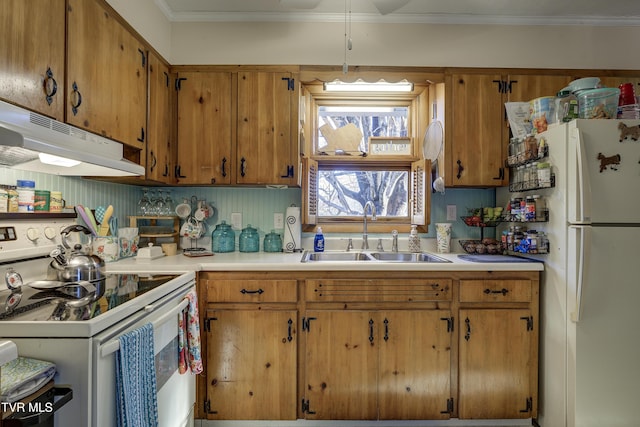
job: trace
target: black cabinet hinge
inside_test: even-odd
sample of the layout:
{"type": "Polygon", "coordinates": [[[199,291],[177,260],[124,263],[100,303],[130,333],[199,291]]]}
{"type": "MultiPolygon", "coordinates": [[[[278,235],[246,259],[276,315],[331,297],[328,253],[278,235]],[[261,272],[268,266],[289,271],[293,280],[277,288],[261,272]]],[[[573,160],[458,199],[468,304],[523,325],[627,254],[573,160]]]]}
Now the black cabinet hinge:
{"type": "Polygon", "coordinates": [[[204,321],[204,328],[205,332],[210,332],[211,330],[211,321],[213,320],[217,320],[219,319],[215,317],[211,317],[209,318],[205,318],[204,321]]]}
{"type": "Polygon", "coordinates": [[[442,414],[452,414],[454,410],[454,400],[453,398],[449,398],[446,402],[446,410],[439,412],[442,414]]]}
{"type": "Polygon", "coordinates": [[[310,322],[311,320],[315,320],[318,318],[314,317],[303,317],[302,322],[302,330],[305,331],[310,331],[310,322]]]}
{"type": "Polygon", "coordinates": [[[291,91],[294,91],[295,87],[295,80],[294,78],[284,77],[282,79],[283,81],[287,81],[287,89],[291,91]]]}
{"type": "Polygon", "coordinates": [[[210,400],[205,400],[204,403],[204,412],[208,414],[216,414],[219,412],[217,411],[211,411],[211,407],[210,400]]]}
{"type": "Polygon", "coordinates": [[[521,413],[528,413],[532,411],[533,407],[533,401],[532,397],[529,397],[526,399],[525,408],[520,410],[521,413]]]}
{"type": "Polygon", "coordinates": [[[181,82],[185,80],[187,80],[187,78],[177,78],[175,82],[175,89],[177,90],[181,90],[181,82]]]}
{"type": "Polygon", "coordinates": [[[526,322],[527,331],[533,331],[533,324],[534,324],[532,315],[528,317],[522,317],[519,319],[523,320],[527,321],[526,322]]]}
{"type": "Polygon", "coordinates": [[[452,317],[444,317],[439,319],[447,322],[447,332],[453,332],[454,328],[454,318],[452,317]]]}
{"type": "Polygon", "coordinates": [[[139,52],[141,56],[141,63],[142,67],[145,67],[146,65],[146,54],[142,49],[138,49],[139,52]]]}
{"type": "Polygon", "coordinates": [[[310,410],[310,405],[309,400],[305,400],[303,397],[301,404],[301,407],[302,413],[312,414],[316,414],[316,412],[310,410]]]}

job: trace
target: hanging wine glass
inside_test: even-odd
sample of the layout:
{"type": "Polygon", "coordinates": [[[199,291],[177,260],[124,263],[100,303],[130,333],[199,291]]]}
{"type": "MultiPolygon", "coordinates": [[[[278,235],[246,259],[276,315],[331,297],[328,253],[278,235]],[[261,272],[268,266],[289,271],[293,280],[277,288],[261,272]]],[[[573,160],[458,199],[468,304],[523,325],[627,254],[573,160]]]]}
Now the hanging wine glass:
{"type": "Polygon", "coordinates": [[[165,207],[166,215],[171,216],[175,216],[175,205],[173,200],[171,196],[171,190],[166,190],[165,205],[165,207]]]}
{"type": "Polygon", "coordinates": [[[149,215],[150,200],[149,199],[148,192],[148,188],[143,188],[143,194],[139,201],[138,200],[137,210],[137,214],[140,216],[145,216],[149,215]]]}
{"type": "Polygon", "coordinates": [[[163,190],[158,190],[158,195],[154,202],[155,214],[156,215],[161,216],[166,215],[166,206],[165,201],[163,195],[163,190]]]}

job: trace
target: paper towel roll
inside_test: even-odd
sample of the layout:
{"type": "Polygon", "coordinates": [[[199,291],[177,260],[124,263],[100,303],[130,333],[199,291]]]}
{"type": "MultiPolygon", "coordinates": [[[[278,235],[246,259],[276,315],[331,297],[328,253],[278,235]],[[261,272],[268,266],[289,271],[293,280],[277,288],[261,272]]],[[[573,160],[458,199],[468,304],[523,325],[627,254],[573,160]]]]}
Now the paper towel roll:
{"type": "Polygon", "coordinates": [[[286,209],[285,218],[285,225],[283,246],[284,252],[294,252],[301,249],[301,212],[300,207],[291,206],[286,209]]]}

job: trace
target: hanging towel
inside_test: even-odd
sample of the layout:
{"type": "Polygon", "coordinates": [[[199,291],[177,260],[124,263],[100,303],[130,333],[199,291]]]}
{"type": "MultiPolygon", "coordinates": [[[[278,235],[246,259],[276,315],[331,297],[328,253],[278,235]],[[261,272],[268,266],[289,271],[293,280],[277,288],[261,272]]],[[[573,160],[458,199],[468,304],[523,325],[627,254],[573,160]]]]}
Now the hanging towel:
{"type": "Polygon", "coordinates": [[[124,335],[119,338],[120,348],[116,356],[116,378],[118,413],[118,427],[156,427],[158,423],[156,377],[154,359],[154,346],[153,325],[149,323],[124,335]]]}
{"type": "Polygon", "coordinates": [[[0,378],[0,400],[3,402],[14,402],[37,391],[54,377],[56,370],[55,364],[47,361],[23,357],[19,357],[2,365],[0,369],[2,374],[0,378]]]}
{"type": "Polygon", "coordinates": [[[184,297],[189,300],[189,304],[185,310],[179,314],[179,372],[183,375],[189,368],[194,375],[200,374],[203,370],[201,353],[200,333],[198,303],[196,291],[191,291],[184,297]]]}

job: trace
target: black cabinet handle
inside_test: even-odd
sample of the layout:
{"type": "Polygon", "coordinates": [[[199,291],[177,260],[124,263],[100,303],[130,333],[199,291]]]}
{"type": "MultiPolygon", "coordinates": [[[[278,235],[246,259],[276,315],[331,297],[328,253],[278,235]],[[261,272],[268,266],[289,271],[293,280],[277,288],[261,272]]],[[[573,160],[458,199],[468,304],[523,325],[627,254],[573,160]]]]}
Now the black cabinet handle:
{"type": "Polygon", "coordinates": [[[145,140],[145,130],[143,126],[141,129],[140,137],[139,137],[136,139],[140,142],[144,142],[145,140]]]}
{"type": "Polygon", "coordinates": [[[165,164],[165,170],[163,174],[162,175],[162,176],[167,177],[169,176],[169,165],[167,164],[165,164]]]}
{"type": "Polygon", "coordinates": [[[48,68],[46,72],[46,77],[44,80],[45,98],[48,104],[51,105],[53,101],[53,96],[55,96],[57,92],[58,87],[57,86],[57,82],[54,77],[51,68],[48,68]]]}
{"type": "Polygon", "coordinates": [[[157,159],[152,150],[150,152],[151,159],[152,161],[150,166],[150,170],[152,173],[157,164],[157,159]]]}
{"type": "Polygon", "coordinates": [[[187,78],[177,78],[175,82],[175,86],[176,90],[181,90],[181,83],[183,80],[187,80],[187,78]]]}
{"type": "Polygon", "coordinates": [[[241,168],[240,166],[241,171],[241,175],[243,178],[246,174],[246,160],[243,156],[241,159],[241,168]]]}
{"type": "Polygon", "coordinates": [[[491,294],[501,294],[504,296],[506,296],[508,294],[509,290],[504,288],[500,290],[493,290],[486,288],[483,292],[488,295],[491,294]]]}
{"type": "Polygon", "coordinates": [[[286,175],[282,175],[281,178],[293,178],[294,174],[294,169],[293,165],[287,165],[287,170],[286,175]]]}
{"type": "Polygon", "coordinates": [[[260,288],[256,290],[248,290],[243,288],[240,292],[243,294],[260,294],[264,293],[264,290],[260,288]]]}
{"type": "Polygon", "coordinates": [[[182,176],[181,173],[181,168],[178,164],[175,169],[175,174],[176,178],[186,178],[186,176],[182,176]]]}
{"type": "Polygon", "coordinates": [[[291,342],[293,340],[292,333],[292,326],[293,322],[291,318],[289,318],[287,324],[288,322],[288,330],[287,341],[291,342]]]}
{"type": "Polygon", "coordinates": [[[78,109],[82,103],[82,96],[79,90],[76,82],[73,82],[72,86],[71,101],[72,111],[73,115],[77,115],[78,111],[78,109]]]}
{"type": "Polygon", "coordinates": [[[221,172],[223,177],[225,177],[227,176],[226,169],[226,165],[227,161],[226,157],[223,157],[221,167],[221,172]]]}
{"type": "Polygon", "coordinates": [[[388,319],[385,318],[383,322],[384,324],[384,328],[385,330],[383,339],[385,340],[383,341],[388,341],[389,337],[389,323],[388,319]]]}
{"type": "Polygon", "coordinates": [[[456,177],[458,178],[456,179],[460,179],[463,171],[464,171],[464,166],[463,168],[461,160],[457,160],[458,169],[456,177]]]}
{"type": "Polygon", "coordinates": [[[467,341],[469,341],[471,333],[470,321],[469,318],[466,318],[465,320],[466,332],[464,338],[467,341]]]}
{"type": "Polygon", "coordinates": [[[370,319],[369,322],[369,340],[373,345],[374,337],[374,323],[373,319],[370,319]]]}
{"type": "Polygon", "coordinates": [[[505,82],[501,80],[493,80],[494,83],[498,83],[498,87],[499,93],[504,93],[504,90],[505,82]]]}

